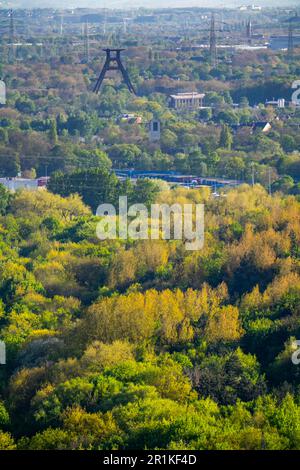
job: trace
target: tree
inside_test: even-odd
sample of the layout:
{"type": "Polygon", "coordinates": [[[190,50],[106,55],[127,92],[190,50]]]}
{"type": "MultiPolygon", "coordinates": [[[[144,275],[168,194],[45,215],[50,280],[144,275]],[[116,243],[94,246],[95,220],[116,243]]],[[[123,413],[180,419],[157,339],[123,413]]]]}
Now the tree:
{"type": "Polygon", "coordinates": [[[164,150],[164,151],[171,153],[176,149],[177,143],[177,136],[175,133],[168,129],[167,129],[163,131],[161,138],[161,143],[164,150]]]}
{"type": "Polygon", "coordinates": [[[223,148],[230,150],[233,142],[233,138],[228,126],[227,125],[223,125],[222,127],[219,144],[220,147],[223,148]]]}
{"type": "Polygon", "coordinates": [[[1,128],[0,131],[0,142],[4,144],[8,144],[9,140],[8,132],[7,129],[3,128],[1,128]]]}
{"type": "Polygon", "coordinates": [[[133,349],[132,345],[124,341],[117,340],[110,344],[106,344],[98,341],[93,342],[86,350],[82,358],[83,365],[91,370],[99,371],[100,368],[110,367],[117,364],[128,361],[133,360],[133,349]]]}
{"type": "Polygon", "coordinates": [[[113,163],[116,168],[123,168],[135,166],[135,162],[141,152],[140,148],[136,145],[132,144],[114,144],[109,150],[109,156],[113,163]]]}
{"type": "Polygon", "coordinates": [[[7,152],[7,150],[4,155],[1,150],[0,148],[0,176],[3,177],[16,177],[20,171],[20,164],[18,155],[14,153],[12,155],[11,151],[7,152]]]}
{"type": "Polygon", "coordinates": [[[29,443],[24,445],[25,449],[32,450],[67,450],[71,448],[71,442],[72,437],[68,431],[57,428],[58,429],[48,428],[46,430],[36,434],[31,438],[29,443]]]}
{"type": "Polygon", "coordinates": [[[1,183],[0,185],[0,214],[3,215],[5,214],[8,206],[11,199],[11,194],[1,183]]]}
{"type": "Polygon", "coordinates": [[[33,221],[37,217],[42,218],[45,214],[49,217],[53,217],[63,221],[68,221],[80,216],[90,215],[90,209],[84,205],[80,197],[75,194],[71,194],[69,197],[65,198],[47,191],[30,191],[22,190],[17,192],[11,201],[10,208],[11,212],[17,217],[22,217],[25,213],[27,217],[32,217],[33,221]]]}
{"type": "Polygon", "coordinates": [[[109,170],[111,169],[112,163],[107,154],[107,153],[99,149],[87,150],[79,149],[75,151],[78,158],[78,163],[80,167],[87,168],[89,167],[94,168],[99,168],[109,170]]]}
{"type": "Polygon", "coordinates": [[[4,403],[0,402],[0,423],[1,429],[7,428],[5,429],[7,429],[10,423],[10,418],[8,412],[5,407],[4,403]]]}
{"type": "Polygon", "coordinates": [[[294,181],[292,177],[287,175],[283,176],[277,180],[272,184],[272,190],[275,191],[282,191],[282,192],[287,194],[288,193],[294,188],[294,181]]]}
{"type": "Polygon", "coordinates": [[[114,174],[103,168],[92,168],[94,169],[78,170],[67,175],[60,173],[56,173],[51,176],[48,186],[48,189],[54,193],[59,194],[62,196],[68,196],[75,193],[79,194],[82,198],[84,203],[88,205],[95,211],[100,204],[107,203],[116,203],[117,197],[118,180],[114,174]]]}
{"type": "Polygon", "coordinates": [[[65,124],[66,128],[71,135],[76,135],[76,133],[81,136],[85,136],[93,134],[96,130],[97,126],[97,116],[93,113],[89,114],[83,111],[78,111],[69,115],[65,124]]]}
{"type": "Polygon", "coordinates": [[[241,108],[245,108],[249,107],[249,101],[247,97],[246,96],[242,96],[244,97],[241,97],[239,103],[241,108]]]}
{"type": "Polygon", "coordinates": [[[160,186],[159,182],[153,181],[149,179],[138,179],[135,186],[132,190],[131,194],[129,194],[129,204],[143,204],[147,206],[145,207],[150,207],[156,200],[156,198],[160,190],[160,186]]]}
{"type": "Polygon", "coordinates": [[[195,367],[191,374],[194,385],[200,397],[210,397],[218,403],[224,405],[233,404],[240,400],[244,402],[251,401],[258,397],[266,391],[266,385],[264,377],[260,373],[260,366],[255,356],[249,354],[245,354],[239,349],[222,357],[214,355],[204,358],[200,365],[195,367]]]}
{"type": "Polygon", "coordinates": [[[205,121],[209,121],[212,117],[212,109],[210,108],[204,108],[199,111],[199,118],[205,121]]]}
{"type": "Polygon", "coordinates": [[[18,110],[27,114],[31,114],[34,113],[35,109],[36,109],[35,104],[33,101],[26,97],[21,97],[17,99],[15,105],[18,110]]]}
{"type": "Polygon", "coordinates": [[[110,342],[118,340],[126,340],[130,342],[141,342],[150,338],[153,334],[155,325],[154,320],[153,310],[145,304],[145,300],[143,294],[137,293],[126,296],[114,297],[100,300],[91,306],[85,319],[82,323],[81,328],[84,335],[88,334],[91,339],[99,340],[105,342],[110,342]]]}
{"type": "Polygon", "coordinates": [[[17,447],[11,435],[2,431],[0,431],[0,449],[1,451],[6,450],[16,450],[17,447]]]}
{"type": "Polygon", "coordinates": [[[285,152],[292,152],[297,149],[297,144],[293,136],[289,135],[284,135],[281,140],[281,145],[282,147],[285,152]]]}
{"type": "Polygon", "coordinates": [[[191,152],[188,157],[188,161],[190,169],[190,170],[193,174],[197,175],[201,174],[202,165],[204,162],[205,158],[201,151],[200,150],[196,150],[192,152],[191,152]]]}
{"type": "Polygon", "coordinates": [[[208,320],[205,333],[205,336],[209,342],[215,343],[219,341],[236,341],[240,339],[242,335],[242,331],[241,326],[239,320],[239,313],[237,308],[232,306],[224,306],[213,314],[208,317],[208,320]]]}
{"type": "Polygon", "coordinates": [[[51,143],[51,144],[56,145],[58,141],[57,129],[57,125],[56,120],[52,119],[50,123],[49,135],[49,139],[51,143]]]}
{"type": "Polygon", "coordinates": [[[239,122],[239,118],[237,114],[234,111],[230,110],[225,110],[219,112],[216,118],[217,122],[221,123],[222,124],[232,125],[240,123],[239,122]]]}

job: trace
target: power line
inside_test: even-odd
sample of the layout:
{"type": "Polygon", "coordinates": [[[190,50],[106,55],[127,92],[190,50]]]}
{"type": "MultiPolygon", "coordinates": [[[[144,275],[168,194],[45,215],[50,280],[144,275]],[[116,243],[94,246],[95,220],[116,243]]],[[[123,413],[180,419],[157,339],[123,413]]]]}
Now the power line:
{"type": "Polygon", "coordinates": [[[32,156],[25,156],[21,155],[20,158],[21,160],[36,159],[47,159],[63,160],[67,160],[66,157],[67,156],[42,156],[38,155],[32,156]]]}

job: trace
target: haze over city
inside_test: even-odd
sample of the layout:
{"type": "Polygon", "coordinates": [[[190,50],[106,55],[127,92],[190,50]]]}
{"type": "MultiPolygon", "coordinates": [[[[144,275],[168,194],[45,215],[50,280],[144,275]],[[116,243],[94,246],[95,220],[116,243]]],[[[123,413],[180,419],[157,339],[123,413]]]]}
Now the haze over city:
{"type": "Polygon", "coordinates": [[[229,8],[236,7],[245,4],[249,4],[253,3],[260,6],[268,7],[296,5],[299,4],[299,0],[268,0],[253,2],[234,0],[229,0],[228,2],[217,0],[211,0],[207,1],[203,0],[151,0],[103,0],[99,1],[95,0],[52,0],[15,0],[17,1],[2,2],[2,7],[23,8],[70,8],[104,8],[137,8],[141,7],[148,8],[169,8],[192,7],[198,7],[229,8]]]}

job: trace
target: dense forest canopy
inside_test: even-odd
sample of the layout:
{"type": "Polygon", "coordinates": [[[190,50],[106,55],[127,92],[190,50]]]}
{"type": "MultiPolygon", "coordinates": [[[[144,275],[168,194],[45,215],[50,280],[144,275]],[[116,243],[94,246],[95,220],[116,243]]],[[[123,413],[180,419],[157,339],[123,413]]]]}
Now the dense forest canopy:
{"type": "Polygon", "coordinates": [[[218,41],[224,43],[213,62],[208,44],[210,12],[204,9],[153,11],[119,12],[65,12],[65,17],[54,10],[17,11],[13,20],[5,11],[0,40],[0,74],[7,87],[7,103],[0,106],[0,216],[0,342],[6,346],[6,364],[0,364],[0,450],[123,450],[134,449],[209,450],[300,449],[300,367],[296,341],[300,340],[300,108],[291,102],[294,84],[300,77],[300,50],[273,50],[265,45],[272,35],[287,30],[288,13],[279,8],[255,12],[225,9],[222,28],[218,26],[218,41]],[[99,204],[117,204],[120,196],[128,196],[128,204],[205,204],[205,241],[203,249],[189,252],[181,240],[143,240],[125,239],[99,240],[95,231],[100,219],[95,213],[99,204]],[[124,47],[124,63],[138,94],[131,94],[118,74],[106,78],[99,94],[91,92],[103,64],[103,47],[124,47]],[[217,188],[180,186],[158,178],[164,172],[229,181],[230,187],[217,188]],[[170,94],[195,91],[205,94],[202,108],[177,111],[170,104],[170,94]],[[9,190],[4,186],[16,178],[32,181],[44,176],[48,188],[9,190]],[[132,180],[118,175],[117,170],[156,171],[157,178],[132,180]],[[161,124],[160,140],[150,140],[148,125],[154,119],[161,124]],[[245,38],[244,32],[249,16],[253,22],[253,38],[245,38]],[[275,106],[278,99],[286,99],[284,107],[275,106]],[[234,47],[233,41],[246,47],[234,47]]]}
{"type": "Polygon", "coordinates": [[[299,270],[300,204],[294,196],[270,195],[259,185],[253,188],[245,185],[230,191],[225,198],[212,199],[204,191],[180,189],[158,193],[156,199],[206,202],[206,242],[203,250],[191,253],[185,250],[181,241],[98,241],[95,232],[97,219],[77,195],[64,197],[45,191],[36,192],[22,191],[12,196],[2,192],[0,285],[1,303],[1,338],[7,345],[7,367],[1,367],[1,424],[0,445],[2,449],[107,449],[120,448],[213,449],[299,449],[299,368],[291,362],[294,339],[299,337],[300,274],[299,270]]]}

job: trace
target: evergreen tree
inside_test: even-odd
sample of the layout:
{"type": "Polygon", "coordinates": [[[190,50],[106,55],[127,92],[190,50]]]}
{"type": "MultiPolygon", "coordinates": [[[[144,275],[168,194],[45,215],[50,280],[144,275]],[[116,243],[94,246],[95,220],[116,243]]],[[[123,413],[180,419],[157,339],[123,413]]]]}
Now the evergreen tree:
{"type": "Polygon", "coordinates": [[[50,124],[49,135],[49,139],[51,143],[51,144],[56,145],[58,142],[57,125],[56,120],[51,120],[50,124]]]}
{"type": "Polygon", "coordinates": [[[223,148],[230,150],[232,146],[233,140],[233,138],[229,128],[227,125],[223,125],[222,127],[219,144],[220,147],[223,148]]]}

